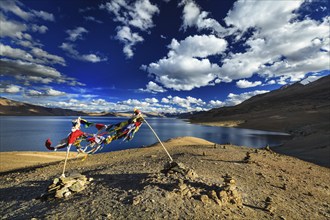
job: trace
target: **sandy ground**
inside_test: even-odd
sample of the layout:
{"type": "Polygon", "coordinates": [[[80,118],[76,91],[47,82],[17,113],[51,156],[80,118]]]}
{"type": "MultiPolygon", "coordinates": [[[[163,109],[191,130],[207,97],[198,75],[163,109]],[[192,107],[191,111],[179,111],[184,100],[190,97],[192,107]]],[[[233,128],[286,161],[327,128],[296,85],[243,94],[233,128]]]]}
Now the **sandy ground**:
{"type": "MultiPolygon", "coordinates": [[[[172,139],[164,143],[174,160],[183,164],[194,171],[198,176],[194,179],[183,179],[184,183],[190,193],[185,194],[177,188],[179,180],[165,175],[160,172],[169,159],[159,144],[149,147],[91,155],[84,162],[80,159],[70,159],[67,168],[67,175],[78,172],[93,179],[92,183],[84,190],[67,198],[43,200],[38,198],[52,182],[54,178],[61,176],[63,161],[50,163],[8,172],[0,172],[0,212],[3,219],[143,219],[298,219],[312,219],[325,220],[330,218],[330,191],[328,183],[330,176],[330,169],[288,156],[281,155],[265,149],[257,150],[239,146],[214,144],[201,139],[190,137],[172,139]],[[220,205],[208,197],[213,190],[217,190],[224,184],[223,175],[230,174],[236,182],[238,194],[242,197],[243,203],[242,207],[227,203],[220,205]],[[272,211],[265,210],[266,200],[272,200],[272,211]],[[248,152],[251,157],[247,163],[244,159],[248,152]]],[[[45,163],[48,159],[56,159],[54,154],[46,154],[42,157],[38,154],[33,158],[43,158],[45,163]]],[[[22,158],[32,153],[18,152],[22,158]]]]}
{"type": "MultiPolygon", "coordinates": [[[[60,161],[65,159],[66,152],[31,152],[33,151],[27,152],[20,151],[18,152],[0,152],[0,172],[8,171],[13,170],[39,165],[55,162],[60,161]]],[[[70,151],[69,158],[70,159],[75,158],[77,157],[77,153],[71,152],[70,151]]],[[[82,155],[78,155],[78,157],[82,157],[82,155]]]]}

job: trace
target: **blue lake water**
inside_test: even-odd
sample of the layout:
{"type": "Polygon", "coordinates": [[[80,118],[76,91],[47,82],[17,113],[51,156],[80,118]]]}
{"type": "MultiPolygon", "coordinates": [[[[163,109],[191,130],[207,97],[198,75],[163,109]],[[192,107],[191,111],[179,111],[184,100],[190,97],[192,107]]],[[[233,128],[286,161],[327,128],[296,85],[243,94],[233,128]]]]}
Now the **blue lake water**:
{"type": "MultiPolygon", "coordinates": [[[[77,117],[57,116],[15,116],[0,116],[0,151],[49,151],[44,147],[44,143],[47,138],[51,139],[54,145],[67,136],[71,128],[71,120],[77,117]]],[[[273,146],[281,144],[285,140],[291,138],[283,133],[263,131],[248,129],[217,127],[206,126],[191,124],[183,120],[168,118],[148,118],[146,119],[156,132],[162,141],[175,137],[186,136],[192,136],[202,138],[217,143],[230,143],[241,146],[246,146],[258,148],[268,145],[273,146]]],[[[105,146],[101,152],[106,152],[139,147],[150,145],[158,141],[147,125],[143,124],[140,129],[136,134],[133,140],[126,142],[119,140],[114,141],[110,144],[105,146]]],[[[89,121],[97,123],[112,124],[126,120],[126,118],[110,117],[83,117],[89,121]]],[[[81,130],[91,133],[95,133],[97,129],[91,128],[81,130]]]]}

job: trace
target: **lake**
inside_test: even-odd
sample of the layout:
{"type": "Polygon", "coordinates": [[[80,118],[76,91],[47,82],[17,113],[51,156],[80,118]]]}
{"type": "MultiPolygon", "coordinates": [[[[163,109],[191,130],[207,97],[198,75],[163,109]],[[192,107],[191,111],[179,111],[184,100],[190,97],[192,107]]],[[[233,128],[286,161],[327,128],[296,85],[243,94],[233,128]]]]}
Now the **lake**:
{"type": "MultiPolygon", "coordinates": [[[[50,138],[54,146],[62,139],[67,136],[71,129],[71,120],[77,117],[59,116],[0,116],[0,151],[48,151],[44,145],[45,139],[50,138]]],[[[218,127],[207,126],[191,124],[183,120],[170,118],[145,118],[156,132],[162,141],[175,137],[186,136],[192,136],[202,138],[215,143],[230,143],[241,146],[247,146],[256,148],[279,145],[285,140],[287,140],[291,137],[284,133],[263,131],[258,130],[234,128],[218,127]]],[[[128,142],[124,142],[121,140],[117,140],[106,146],[99,152],[106,152],[132,148],[136,148],[154,144],[157,140],[154,135],[146,124],[143,124],[140,129],[135,135],[134,139],[128,142]]],[[[110,117],[85,117],[83,118],[94,123],[113,124],[126,120],[126,118],[110,117]]],[[[96,133],[96,128],[82,128],[82,130],[91,133],[96,133]]]]}

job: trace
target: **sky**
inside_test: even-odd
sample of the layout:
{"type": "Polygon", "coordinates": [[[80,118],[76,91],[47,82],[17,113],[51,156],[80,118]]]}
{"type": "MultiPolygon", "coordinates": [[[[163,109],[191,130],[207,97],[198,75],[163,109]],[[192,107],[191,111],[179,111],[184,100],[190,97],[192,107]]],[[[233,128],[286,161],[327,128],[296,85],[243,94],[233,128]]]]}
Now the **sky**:
{"type": "Polygon", "coordinates": [[[253,96],[265,93],[289,84],[301,81],[307,83],[330,74],[329,37],[329,2],[320,0],[314,1],[286,0],[233,1],[205,0],[126,0],[0,0],[0,91],[2,97],[48,107],[57,107],[89,112],[116,112],[131,111],[136,107],[146,112],[177,113],[208,110],[214,108],[236,105],[253,96]]]}

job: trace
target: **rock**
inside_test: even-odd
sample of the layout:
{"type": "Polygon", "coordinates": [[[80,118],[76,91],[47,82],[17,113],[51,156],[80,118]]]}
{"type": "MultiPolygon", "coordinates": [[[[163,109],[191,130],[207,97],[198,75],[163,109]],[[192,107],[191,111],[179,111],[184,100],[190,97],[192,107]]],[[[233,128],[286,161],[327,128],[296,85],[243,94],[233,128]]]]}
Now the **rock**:
{"type": "Polygon", "coordinates": [[[246,163],[251,163],[252,162],[251,157],[251,156],[250,152],[246,152],[246,155],[244,159],[242,160],[246,163]]]}
{"type": "Polygon", "coordinates": [[[136,197],[134,197],[132,203],[134,206],[140,203],[141,202],[141,198],[138,196],[136,197]]]}
{"type": "Polygon", "coordinates": [[[221,201],[219,199],[216,192],[213,190],[209,192],[209,195],[210,199],[211,199],[219,205],[221,205],[221,201]]]}
{"type": "Polygon", "coordinates": [[[92,178],[87,179],[87,177],[83,175],[77,173],[67,177],[62,176],[59,178],[55,178],[52,183],[52,184],[48,186],[47,192],[41,196],[39,197],[41,198],[45,198],[52,197],[59,198],[68,197],[72,194],[78,192],[79,192],[85,189],[87,184],[88,184],[94,179],[92,178]]]}
{"type": "Polygon", "coordinates": [[[200,195],[200,201],[204,202],[202,203],[205,204],[209,204],[210,202],[209,197],[206,195],[200,195]]]}
{"type": "Polygon", "coordinates": [[[184,177],[188,178],[193,179],[197,177],[197,174],[192,170],[185,167],[184,164],[175,162],[174,161],[172,162],[166,163],[163,170],[161,172],[167,175],[172,174],[180,174],[184,177]]]}
{"type": "Polygon", "coordinates": [[[64,193],[64,197],[66,198],[70,196],[72,193],[69,191],[68,191],[64,193]]]}
{"type": "Polygon", "coordinates": [[[69,188],[71,191],[75,192],[79,192],[85,189],[84,183],[78,180],[79,181],[74,182],[69,188]]]}
{"type": "Polygon", "coordinates": [[[265,201],[265,207],[264,209],[269,212],[272,213],[273,213],[275,209],[274,208],[272,204],[273,203],[273,199],[271,197],[267,197],[265,201]]]}
{"type": "Polygon", "coordinates": [[[226,192],[227,191],[218,191],[217,195],[221,202],[225,204],[228,202],[228,196],[226,192]]]}

